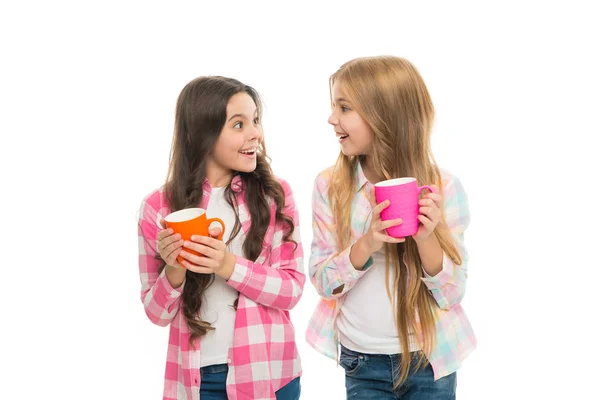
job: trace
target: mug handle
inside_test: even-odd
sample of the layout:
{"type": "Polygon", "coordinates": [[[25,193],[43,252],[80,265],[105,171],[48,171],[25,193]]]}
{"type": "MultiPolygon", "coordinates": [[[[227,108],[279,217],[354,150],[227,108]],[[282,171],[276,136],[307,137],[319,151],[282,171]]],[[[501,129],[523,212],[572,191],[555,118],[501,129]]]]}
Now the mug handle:
{"type": "Polygon", "coordinates": [[[221,219],[217,218],[211,218],[207,220],[208,228],[214,222],[219,222],[217,223],[221,224],[222,228],[221,232],[217,239],[220,240],[222,240],[225,230],[225,225],[223,221],[221,219]]]}
{"type": "Polygon", "coordinates": [[[422,191],[422,190],[426,189],[433,193],[436,193],[434,189],[431,187],[427,185],[423,185],[425,186],[419,186],[417,189],[418,193],[421,193],[422,191]]]}

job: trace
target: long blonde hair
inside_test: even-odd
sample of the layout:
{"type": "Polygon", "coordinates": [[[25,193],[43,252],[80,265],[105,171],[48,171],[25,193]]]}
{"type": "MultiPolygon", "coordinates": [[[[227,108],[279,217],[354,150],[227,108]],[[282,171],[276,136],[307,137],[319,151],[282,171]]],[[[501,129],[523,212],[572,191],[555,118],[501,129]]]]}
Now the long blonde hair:
{"type": "MultiPolygon", "coordinates": [[[[420,185],[436,185],[442,189],[441,174],[430,149],[430,138],[434,115],[434,109],[430,96],[423,80],[416,68],[407,60],[390,56],[356,58],[344,64],[330,79],[330,88],[332,93],[334,83],[341,84],[356,110],[366,122],[373,133],[372,152],[372,164],[378,176],[388,179],[403,177],[415,177],[420,185]]],[[[385,244],[386,265],[386,289],[391,302],[395,304],[396,322],[402,355],[410,355],[409,332],[413,332],[420,345],[418,368],[426,365],[427,359],[435,345],[436,325],[435,301],[422,281],[421,262],[415,241],[408,237],[404,244],[385,244]],[[388,283],[390,269],[394,272],[393,288],[391,293],[388,283]]],[[[355,171],[359,162],[364,161],[365,156],[346,156],[341,152],[334,167],[328,194],[333,211],[339,249],[345,249],[351,242],[351,209],[352,199],[355,194],[355,171]]],[[[454,244],[444,216],[434,232],[444,252],[458,265],[463,262],[454,244]]],[[[410,356],[403,356],[395,387],[400,385],[407,379],[411,362],[410,356]]]]}

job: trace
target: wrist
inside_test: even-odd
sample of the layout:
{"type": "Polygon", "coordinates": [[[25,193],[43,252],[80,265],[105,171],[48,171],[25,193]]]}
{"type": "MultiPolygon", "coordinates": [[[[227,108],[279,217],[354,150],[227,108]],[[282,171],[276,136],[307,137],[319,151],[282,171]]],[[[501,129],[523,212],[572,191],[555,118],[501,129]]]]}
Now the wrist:
{"type": "Polygon", "coordinates": [[[350,261],[353,267],[357,270],[362,270],[370,257],[372,253],[369,249],[367,240],[364,236],[358,240],[354,244],[351,249],[350,254],[350,261]]]}
{"type": "Polygon", "coordinates": [[[431,233],[425,237],[419,237],[415,235],[413,238],[418,247],[423,246],[434,243],[434,241],[437,242],[437,238],[433,232],[431,233]]]}
{"type": "Polygon", "coordinates": [[[228,251],[226,251],[224,257],[221,268],[217,271],[215,273],[226,280],[230,280],[229,279],[233,273],[237,259],[235,255],[228,251]]]}
{"type": "Polygon", "coordinates": [[[442,270],[443,264],[443,250],[435,234],[430,234],[428,237],[420,241],[416,241],[419,254],[423,268],[429,276],[434,276],[442,270]]]}
{"type": "Polygon", "coordinates": [[[358,243],[360,249],[370,257],[372,254],[379,250],[376,243],[373,243],[372,239],[367,235],[363,235],[357,242],[357,245],[358,243]]]}
{"type": "Polygon", "coordinates": [[[176,267],[169,265],[165,265],[165,274],[170,285],[174,289],[178,288],[182,285],[185,280],[186,274],[186,269],[182,267],[176,267]]]}

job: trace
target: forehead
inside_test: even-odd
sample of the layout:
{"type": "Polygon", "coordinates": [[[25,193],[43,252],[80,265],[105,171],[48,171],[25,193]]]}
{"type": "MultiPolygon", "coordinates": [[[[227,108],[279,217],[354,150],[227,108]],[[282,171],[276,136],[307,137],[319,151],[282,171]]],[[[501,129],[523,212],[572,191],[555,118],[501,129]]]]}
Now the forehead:
{"type": "Polygon", "coordinates": [[[229,116],[237,114],[252,116],[256,113],[257,109],[256,105],[254,101],[250,95],[244,92],[239,93],[231,97],[227,105],[227,115],[229,116]]]}
{"type": "Polygon", "coordinates": [[[343,100],[348,101],[349,99],[343,83],[339,81],[335,81],[332,87],[332,96],[334,101],[338,101],[343,100]]]}

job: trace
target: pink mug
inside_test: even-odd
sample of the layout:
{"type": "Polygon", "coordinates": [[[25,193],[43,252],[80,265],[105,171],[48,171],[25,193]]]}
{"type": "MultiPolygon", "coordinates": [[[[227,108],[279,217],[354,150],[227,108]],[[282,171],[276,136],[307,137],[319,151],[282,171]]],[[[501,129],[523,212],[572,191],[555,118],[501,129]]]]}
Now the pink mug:
{"type": "Polygon", "coordinates": [[[436,192],[429,186],[418,186],[415,178],[408,177],[388,180],[375,184],[375,196],[377,204],[386,200],[390,200],[390,205],[382,211],[381,216],[382,221],[400,218],[404,221],[401,224],[387,228],[388,235],[397,238],[412,236],[417,233],[419,226],[419,197],[423,189],[427,189],[431,192],[436,192]]]}

